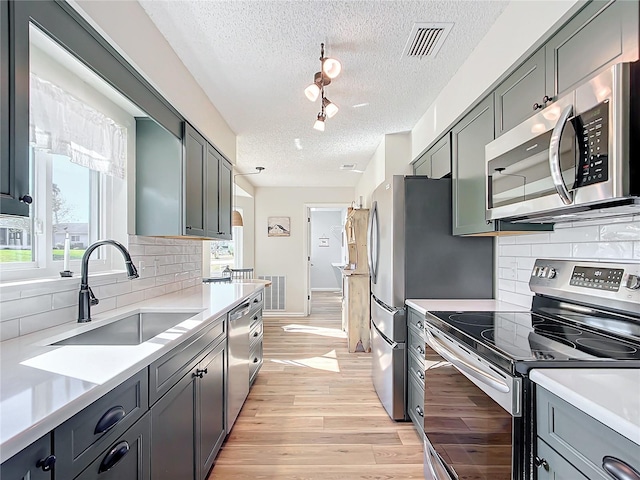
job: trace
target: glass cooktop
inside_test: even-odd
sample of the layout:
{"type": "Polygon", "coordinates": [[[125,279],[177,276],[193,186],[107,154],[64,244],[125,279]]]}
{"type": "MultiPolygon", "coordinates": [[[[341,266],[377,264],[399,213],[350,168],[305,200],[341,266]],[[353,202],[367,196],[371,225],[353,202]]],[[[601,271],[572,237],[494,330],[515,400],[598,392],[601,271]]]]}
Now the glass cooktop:
{"type": "Polygon", "coordinates": [[[568,313],[560,319],[550,318],[530,312],[429,312],[435,317],[430,322],[500,365],[510,370],[514,370],[514,364],[520,362],[533,363],[555,361],[617,361],[635,360],[640,362],[640,325],[609,318],[589,315],[582,316],[574,312],[568,313]],[[606,331],[598,330],[604,324],[606,331]],[[579,323],[571,320],[579,318],[579,323]]]}

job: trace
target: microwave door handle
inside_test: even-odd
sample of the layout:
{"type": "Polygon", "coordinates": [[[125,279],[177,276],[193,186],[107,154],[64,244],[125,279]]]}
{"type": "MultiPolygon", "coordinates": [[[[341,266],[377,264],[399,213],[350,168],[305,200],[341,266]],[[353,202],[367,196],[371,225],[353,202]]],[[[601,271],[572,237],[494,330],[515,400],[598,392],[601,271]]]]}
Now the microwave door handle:
{"type": "Polygon", "coordinates": [[[374,243],[375,245],[375,250],[377,250],[378,244],[378,223],[377,202],[374,201],[371,209],[368,227],[368,243],[367,247],[368,253],[368,260],[369,270],[371,277],[371,281],[375,284],[377,280],[377,253],[374,249],[374,243]]]}
{"type": "Polygon", "coordinates": [[[477,380],[493,389],[503,393],[507,393],[511,390],[506,383],[494,377],[473,365],[460,358],[453,352],[452,352],[444,345],[427,329],[426,331],[427,341],[434,351],[457,368],[471,376],[477,380]]]}
{"type": "Polygon", "coordinates": [[[553,130],[550,142],[549,151],[549,163],[551,176],[556,190],[561,199],[565,205],[569,205],[573,203],[573,193],[569,191],[562,176],[562,172],[560,160],[560,146],[562,134],[569,119],[573,113],[573,105],[568,105],[561,114],[553,130]]]}

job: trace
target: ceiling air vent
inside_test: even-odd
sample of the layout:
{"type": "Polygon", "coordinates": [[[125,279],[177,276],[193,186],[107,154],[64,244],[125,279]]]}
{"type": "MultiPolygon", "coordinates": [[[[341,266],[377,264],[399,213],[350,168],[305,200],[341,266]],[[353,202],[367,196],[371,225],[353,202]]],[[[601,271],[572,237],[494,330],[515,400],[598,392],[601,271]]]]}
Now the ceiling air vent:
{"type": "Polygon", "coordinates": [[[430,57],[435,57],[453,27],[454,23],[415,23],[408,39],[403,53],[403,57],[405,56],[417,58],[430,57]]]}
{"type": "Polygon", "coordinates": [[[340,166],[341,171],[342,170],[352,170],[354,169],[356,165],[354,164],[344,164],[340,166]]]}

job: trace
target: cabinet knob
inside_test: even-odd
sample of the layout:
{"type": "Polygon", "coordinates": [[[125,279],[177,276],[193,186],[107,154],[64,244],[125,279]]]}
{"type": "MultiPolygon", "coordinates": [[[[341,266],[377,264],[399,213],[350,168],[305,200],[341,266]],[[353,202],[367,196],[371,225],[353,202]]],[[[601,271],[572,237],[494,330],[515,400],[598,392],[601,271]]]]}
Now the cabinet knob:
{"type": "Polygon", "coordinates": [[[226,235],[226,233],[221,231],[217,232],[218,235],[226,235]]]}
{"type": "Polygon", "coordinates": [[[416,323],[416,327],[421,330],[423,329],[423,323],[419,321],[416,323]]]}
{"type": "Polygon", "coordinates": [[[253,363],[258,363],[259,359],[258,358],[254,358],[253,361],[253,363]]]}
{"type": "Polygon", "coordinates": [[[426,354],[425,353],[424,349],[420,346],[419,345],[414,348],[422,355],[426,354]]]}
{"type": "Polygon", "coordinates": [[[187,230],[191,230],[192,228],[192,226],[188,225],[184,228],[187,230]]]}
{"type": "Polygon", "coordinates": [[[421,407],[420,406],[416,406],[415,409],[416,413],[421,417],[424,417],[424,413],[421,407]]]}
{"type": "Polygon", "coordinates": [[[549,465],[545,458],[541,458],[536,456],[534,461],[534,465],[539,468],[539,467],[543,467],[546,471],[549,471],[549,465]]]}
{"type": "Polygon", "coordinates": [[[553,101],[553,97],[551,96],[545,95],[542,100],[544,104],[548,103],[553,101]]]}
{"type": "Polygon", "coordinates": [[[258,331],[254,332],[253,337],[255,337],[253,338],[258,337],[258,332],[256,332],[258,331]]]}
{"type": "Polygon", "coordinates": [[[533,104],[533,109],[534,111],[540,109],[544,108],[544,105],[542,104],[540,104],[536,102],[536,103],[533,104]]]}
{"type": "Polygon", "coordinates": [[[20,197],[19,196],[19,200],[24,203],[29,205],[33,202],[33,198],[30,195],[26,194],[20,197]]]}
{"type": "Polygon", "coordinates": [[[46,471],[50,471],[54,466],[56,462],[56,457],[53,455],[49,455],[49,456],[43,459],[38,460],[36,464],[36,467],[41,469],[46,472],[46,471]]]}
{"type": "Polygon", "coordinates": [[[204,368],[206,369],[196,369],[196,371],[197,372],[193,373],[193,377],[203,378],[204,375],[208,373],[208,368],[204,368]]]}

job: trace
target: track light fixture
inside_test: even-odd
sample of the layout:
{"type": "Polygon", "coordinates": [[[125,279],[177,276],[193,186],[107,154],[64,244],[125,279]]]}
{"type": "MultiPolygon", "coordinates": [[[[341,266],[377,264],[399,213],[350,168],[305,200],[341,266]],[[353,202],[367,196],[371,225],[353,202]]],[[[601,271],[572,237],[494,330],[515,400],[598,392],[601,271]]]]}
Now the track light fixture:
{"type": "Polygon", "coordinates": [[[306,87],[304,91],[305,95],[310,101],[315,102],[320,96],[321,102],[321,111],[318,115],[313,129],[324,131],[325,127],[325,120],[332,117],[338,112],[339,108],[335,104],[325,97],[324,88],[331,83],[332,79],[336,78],[341,71],[341,63],[336,59],[324,56],[324,43],[321,43],[321,54],[320,59],[321,63],[321,67],[320,71],[315,73],[313,83],[306,87]]]}

